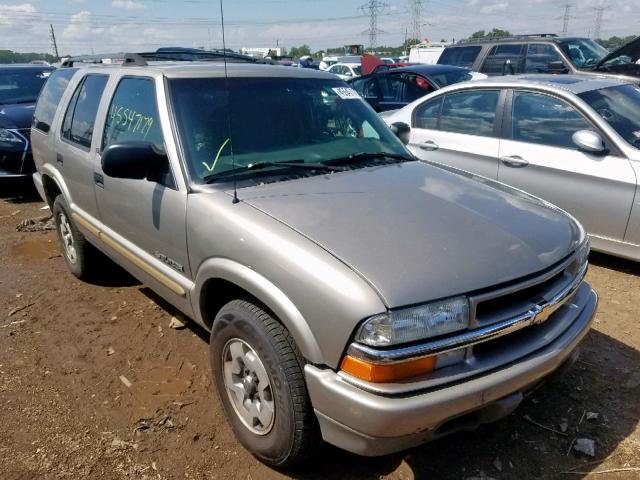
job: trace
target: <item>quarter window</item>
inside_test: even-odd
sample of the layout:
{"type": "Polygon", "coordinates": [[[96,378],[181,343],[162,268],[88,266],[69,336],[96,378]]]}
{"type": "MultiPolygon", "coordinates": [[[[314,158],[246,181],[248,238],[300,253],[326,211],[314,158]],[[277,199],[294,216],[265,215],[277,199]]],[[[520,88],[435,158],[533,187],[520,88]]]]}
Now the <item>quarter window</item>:
{"type": "Polygon", "coordinates": [[[64,93],[71,78],[78,69],[63,68],[52,72],[39,95],[34,114],[32,125],[35,128],[45,133],[49,132],[53,120],[59,103],[64,93]]]}
{"type": "Polygon", "coordinates": [[[572,136],[576,131],[593,128],[569,103],[547,95],[529,92],[515,92],[513,101],[512,118],[512,139],[518,141],[573,149],[577,148],[572,140],[572,136]]]}
{"type": "Polygon", "coordinates": [[[451,47],[445,48],[437,62],[438,64],[453,65],[471,68],[481,50],[481,46],[468,46],[466,47],[451,47]]]}
{"type": "Polygon", "coordinates": [[[414,128],[428,129],[437,130],[438,119],[442,102],[442,97],[437,99],[426,102],[415,109],[414,128]]]}
{"type": "Polygon", "coordinates": [[[547,73],[549,70],[549,63],[553,62],[562,61],[562,59],[556,49],[552,45],[546,44],[528,44],[525,64],[525,73],[547,73]]]}
{"type": "Polygon", "coordinates": [[[492,136],[494,125],[499,94],[498,90],[478,90],[451,94],[446,96],[444,100],[440,120],[439,129],[444,131],[474,135],[485,136],[492,136]]]}
{"type": "Polygon", "coordinates": [[[503,44],[494,46],[489,53],[480,72],[490,75],[505,75],[522,73],[523,67],[523,56],[524,44],[503,44]]]}
{"type": "Polygon", "coordinates": [[[108,79],[107,75],[87,75],[82,82],[77,88],[69,104],[64,118],[62,132],[63,137],[72,142],[86,148],[90,148],[94,129],[96,115],[101,99],[102,95],[108,79]]]}

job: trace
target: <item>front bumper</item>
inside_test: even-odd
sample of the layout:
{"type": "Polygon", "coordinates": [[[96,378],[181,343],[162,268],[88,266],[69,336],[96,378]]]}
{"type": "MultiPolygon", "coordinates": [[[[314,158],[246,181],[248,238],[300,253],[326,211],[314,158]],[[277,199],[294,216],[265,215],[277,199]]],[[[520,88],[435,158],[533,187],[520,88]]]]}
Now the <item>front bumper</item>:
{"type": "Polygon", "coordinates": [[[359,388],[332,370],[309,365],[305,366],[305,375],[310,397],[320,425],[323,437],[327,442],[357,454],[369,456],[384,455],[415,446],[435,438],[464,429],[472,429],[483,423],[497,420],[511,413],[520,403],[525,393],[564,364],[576,359],[578,345],[588,331],[597,307],[597,295],[587,283],[583,283],[576,294],[585,299],[578,305],[568,305],[552,315],[567,317],[557,319],[569,323],[565,331],[543,347],[507,365],[466,380],[425,391],[402,395],[386,396],[359,388]]]}

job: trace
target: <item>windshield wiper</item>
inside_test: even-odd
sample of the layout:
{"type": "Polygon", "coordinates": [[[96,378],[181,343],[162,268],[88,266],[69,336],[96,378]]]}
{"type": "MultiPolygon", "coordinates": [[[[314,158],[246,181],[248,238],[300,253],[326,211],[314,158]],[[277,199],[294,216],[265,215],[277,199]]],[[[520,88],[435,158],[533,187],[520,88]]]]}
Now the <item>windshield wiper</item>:
{"type": "Polygon", "coordinates": [[[359,152],[344,157],[340,157],[322,162],[323,164],[330,165],[341,165],[359,163],[374,159],[381,159],[388,158],[400,161],[414,161],[415,158],[405,155],[393,153],[377,152],[359,152]]]}
{"type": "Polygon", "coordinates": [[[304,160],[291,160],[289,161],[282,161],[278,162],[264,161],[252,163],[234,168],[218,173],[209,175],[203,178],[204,183],[211,183],[215,180],[231,176],[249,171],[260,170],[270,167],[283,167],[308,170],[337,171],[342,171],[343,169],[324,164],[325,163],[305,163],[304,160]]]}

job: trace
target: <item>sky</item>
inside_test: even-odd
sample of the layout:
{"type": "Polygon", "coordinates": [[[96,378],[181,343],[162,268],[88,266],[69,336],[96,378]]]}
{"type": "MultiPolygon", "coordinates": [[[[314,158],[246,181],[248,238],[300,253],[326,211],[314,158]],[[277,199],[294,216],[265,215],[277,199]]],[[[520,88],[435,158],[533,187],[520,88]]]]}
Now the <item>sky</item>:
{"type": "MultiPolygon", "coordinates": [[[[36,0],[15,2],[0,0],[0,48],[23,52],[52,52],[48,24],[53,25],[60,53],[74,55],[89,53],[155,50],[158,46],[222,47],[220,0],[36,0]]],[[[313,50],[352,44],[368,44],[369,19],[360,8],[367,0],[223,0],[227,47],[237,50],[241,47],[262,47],[310,45],[313,50]]],[[[421,37],[435,41],[465,38],[474,31],[496,27],[519,33],[561,32],[566,0],[422,0],[421,37]]],[[[572,0],[568,33],[586,37],[593,32],[597,7],[604,4],[601,37],[640,34],[640,9],[637,0],[572,0]]],[[[385,4],[378,18],[378,45],[396,46],[402,44],[407,29],[411,32],[411,18],[408,0],[382,0],[385,4]]]]}

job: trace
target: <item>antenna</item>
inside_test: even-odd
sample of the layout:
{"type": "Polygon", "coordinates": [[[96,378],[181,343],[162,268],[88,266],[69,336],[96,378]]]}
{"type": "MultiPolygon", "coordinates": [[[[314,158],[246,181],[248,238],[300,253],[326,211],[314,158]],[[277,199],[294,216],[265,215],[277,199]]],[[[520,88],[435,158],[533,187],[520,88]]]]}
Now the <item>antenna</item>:
{"type": "MultiPolygon", "coordinates": [[[[225,86],[227,101],[227,111],[228,137],[232,163],[232,169],[235,170],[235,160],[233,150],[233,143],[231,137],[231,131],[232,127],[231,118],[231,100],[228,80],[227,63],[227,53],[225,37],[224,19],[223,0],[220,0],[221,25],[222,29],[223,56],[225,80],[225,86]]],[[[235,173],[233,176],[233,197],[232,204],[240,203],[237,194],[237,179],[235,173]]]]}

